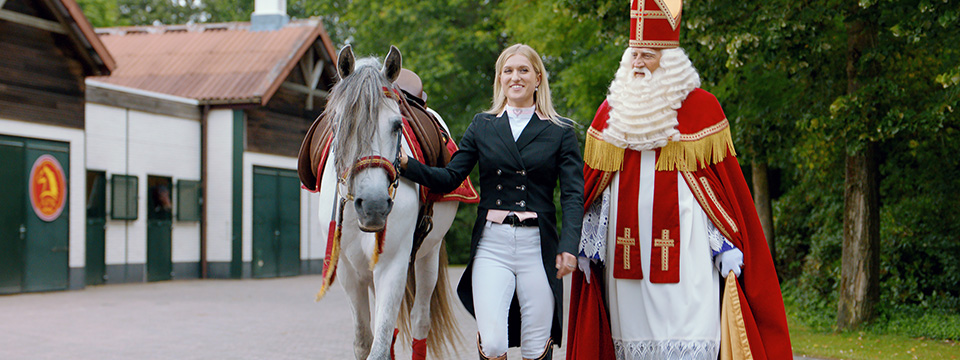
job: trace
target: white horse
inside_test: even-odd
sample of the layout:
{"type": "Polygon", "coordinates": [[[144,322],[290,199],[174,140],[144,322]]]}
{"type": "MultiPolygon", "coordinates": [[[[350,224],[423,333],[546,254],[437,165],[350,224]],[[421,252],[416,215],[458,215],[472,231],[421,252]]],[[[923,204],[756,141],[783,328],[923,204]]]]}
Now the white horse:
{"type": "MultiPolygon", "coordinates": [[[[433,227],[413,256],[414,235],[420,203],[417,184],[398,176],[396,166],[400,150],[412,153],[402,135],[400,96],[393,86],[401,68],[400,51],[392,45],[382,67],[375,57],[356,60],[349,44],[339,52],[337,67],[340,80],[331,90],[324,116],[329,116],[334,135],[330,146],[332,161],[325,161],[319,190],[321,197],[320,221],[336,223],[340,243],[329,244],[324,273],[324,282],[318,300],[336,276],[351,301],[355,319],[354,353],[357,359],[391,359],[398,326],[404,340],[412,337],[414,359],[422,359],[427,347],[436,356],[453,349],[460,338],[450,304],[446,275],[446,255],[442,239],[452,223],[458,206],[457,202],[438,202],[434,204],[433,227]]],[[[328,241],[336,241],[336,236],[328,236],[328,241]]]]}

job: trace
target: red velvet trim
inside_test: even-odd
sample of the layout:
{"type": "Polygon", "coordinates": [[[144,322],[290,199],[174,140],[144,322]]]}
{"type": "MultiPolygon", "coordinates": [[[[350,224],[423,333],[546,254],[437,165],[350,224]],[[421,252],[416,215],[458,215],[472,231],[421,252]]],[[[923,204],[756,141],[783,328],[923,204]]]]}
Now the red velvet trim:
{"type": "Polygon", "coordinates": [[[605,308],[601,286],[601,282],[596,275],[604,273],[601,265],[591,265],[591,281],[587,284],[583,273],[578,270],[573,272],[570,296],[569,319],[566,356],[566,360],[616,360],[615,352],[609,322],[609,318],[605,308]]]}
{"type": "MultiPolygon", "coordinates": [[[[420,197],[421,203],[430,200],[435,202],[450,201],[458,201],[466,203],[479,203],[480,199],[478,193],[473,186],[471,180],[467,177],[457,189],[445,194],[441,194],[430,192],[430,189],[424,186],[420,186],[420,197]]],[[[407,119],[402,119],[403,124],[402,131],[407,144],[414,156],[414,158],[423,163],[425,159],[420,145],[407,119]]],[[[458,148],[454,141],[447,141],[447,151],[451,154],[455,153],[458,148]]]]}
{"type": "MultiPolygon", "coordinates": [[[[650,257],[650,283],[678,283],[680,279],[680,234],[678,192],[678,175],[676,171],[655,171],[652,217],[651,252],[650,257]]],[[[629,201],[634,209],[638,206],[636,201],[629,201]]],[[[629,196],[625,199],[636,199],[636,196],[629,196]]],[[[660,149],[657,149],[656,154],[660,156],[660,149]]]]}
{"type": "Polygon", "coordinates": [[[682,103],[681,108],[677,110],[678,124],[677,128],[682,135],[689,134],[695,134],[722,121],[726,118],[721,106],[714,95],[700,88],[696,88],[690,92],[682,103]]]}
{"type": "MultiPolygon", "coordinates": [[[[616,237],[613,266],[613,276],[618,279],[643,279],[643,273],[641,257],[638,211],[637,202],[633,201],[619,201],[617,208],[616,237]]],[[[624,161],[638,166],[627,166],[620,172],[623,186],[619,188],[620,196],[625,199],[637,199],[639,192],[640,161],[641,153],[629,149],[624,156],[624,161]]]]}
{"type": "Polygon", "coordinates": [[[412,346],[412,360],[425,360],[427,352],[427,345],[426,338],[422,339],[413,339],[412,346]]]}

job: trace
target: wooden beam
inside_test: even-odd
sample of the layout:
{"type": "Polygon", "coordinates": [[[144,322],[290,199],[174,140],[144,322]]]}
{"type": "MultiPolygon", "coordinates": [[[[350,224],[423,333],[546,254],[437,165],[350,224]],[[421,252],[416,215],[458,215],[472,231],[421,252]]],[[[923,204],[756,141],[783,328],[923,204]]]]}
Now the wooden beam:
{"type": "Polygon", "coordinates": [[[135,110],[181,118],[195,120],[201,120],[201,106],[195,105],[153,97],[96,86],[88,83],[85,94],[87,102],[135,110]]]}
{"type": "Polygon", "coordinates": [[[6,1],[7,0],[0,0],[0,8],[1,10],[4,5],[6,1]]]}
{"type": "MultiPolygon", "coordinates": [[[[323,71],[324,61],[320,59],[315,65],[310,75],[308,86],[311,89],[316,89],[320,79],[320,75],[321,75],[323,71]]],[[[310,93],[308,96],[306,106],[306,110],[313,110],[314,93],[310,93]]]]}
{"type": "Polygon", "coordinates": [[[53,32],[63,34],[67,34],[67,28],[61,23],[32,16],[8,10],[0,9],[0,20],[4,20],[53,32]]]}
{"type": "Polygon", "coordinates": [[[281,84],[281,86],[288,89],[310,95],[326,98],[330,94],[326,91],[316,89],[312,89],[304,85],[286,81],[281,84]]]}

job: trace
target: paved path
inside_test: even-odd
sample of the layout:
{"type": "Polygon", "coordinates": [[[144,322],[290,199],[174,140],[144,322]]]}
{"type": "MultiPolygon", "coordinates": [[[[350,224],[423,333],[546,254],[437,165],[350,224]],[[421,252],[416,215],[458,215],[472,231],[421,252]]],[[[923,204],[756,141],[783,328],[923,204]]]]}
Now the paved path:
{"type": "MultiPolygon", "coordinates": [[[[345,294],[339,285],[335,285],[320,303],[312,300],[322,281],[318,275],[286,278],[257,280],[192,280],[96,286],[77,291],[23,294],[0,296],[0,359],[103,359],[353,359],[353,322],[345,294]]],[[[476,329],[474,321],[457,301],[457,313],[465,342],[450,359],[476,359],[474,336],[476,329]]],[[[464,269],[453,266],[449,272],[453,284],[464,269]]],[[[409,351],[398,345],[397,359],[410,359],[409,351]]],[[[510,349],[510,359],[520,359],[518,349],[510,349]]],[[[564,359],[563,347],[554,353],[554,359],[564,359]]]]}

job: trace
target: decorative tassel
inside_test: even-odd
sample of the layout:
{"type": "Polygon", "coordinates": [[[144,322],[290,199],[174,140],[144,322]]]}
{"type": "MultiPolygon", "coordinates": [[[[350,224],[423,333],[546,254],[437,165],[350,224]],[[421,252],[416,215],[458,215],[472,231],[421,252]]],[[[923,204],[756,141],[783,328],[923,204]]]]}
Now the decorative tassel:
{"type": "Polygon", "coordinates": [[[379,256],[383,250],[385,231],[385,227],[383,230],[379,231],[375,234],[376,239],[375,244],[375,248],[373,253],[371,257],[370,268],[371,272],[379,260],[379,256]]]}
{"type": "Polygon", "coordinates": [[[622,162],[624,154],[624,149],[603,141],[600,132],[591,127],[588,132],[585,142],[585,147],[583,157],[584,163],[594,169],[611,172],[622,170],[622,162]]]}
{"type": "Polygon", "coordinates": [[[399,334],[399,329],[395,328],[393,334],[392,340],[390,348],[390,358],[391,360],[395,360],[395,346],[398,334],[399,334]]]}
{"type": "Polygon", "coordinates": [[[327,249],[324,261],[324,268],[322,273],[323,279],[322,286],[316,296],[316,301],[320,301],[334,281],[337,267],[340,250],[340,243],[342,227],[343,210],[346,200],[341,198],[337,210],[337,221],[331,220],[329,227],[327,249]]]}
{"type": "Polygon", "coordinates": [[[334,281],[340,250],[341,226],[337,226],[334,232],[333,239],[328,239],[328,241],[332,241],[332,248],[328,255],[329,259],[325,260],[325,264],[322,287],[316,296],[316,301],[320,301],[334,281]]]}
{"type": "Polygon", "coordinates": [[[662,148],[656,167],[656,171],[695,171],[722,161],[729,155],[736,156],[729,127],[725,127],[721,130],[694,140],[688,141],[670,142],[662,148]]]}

